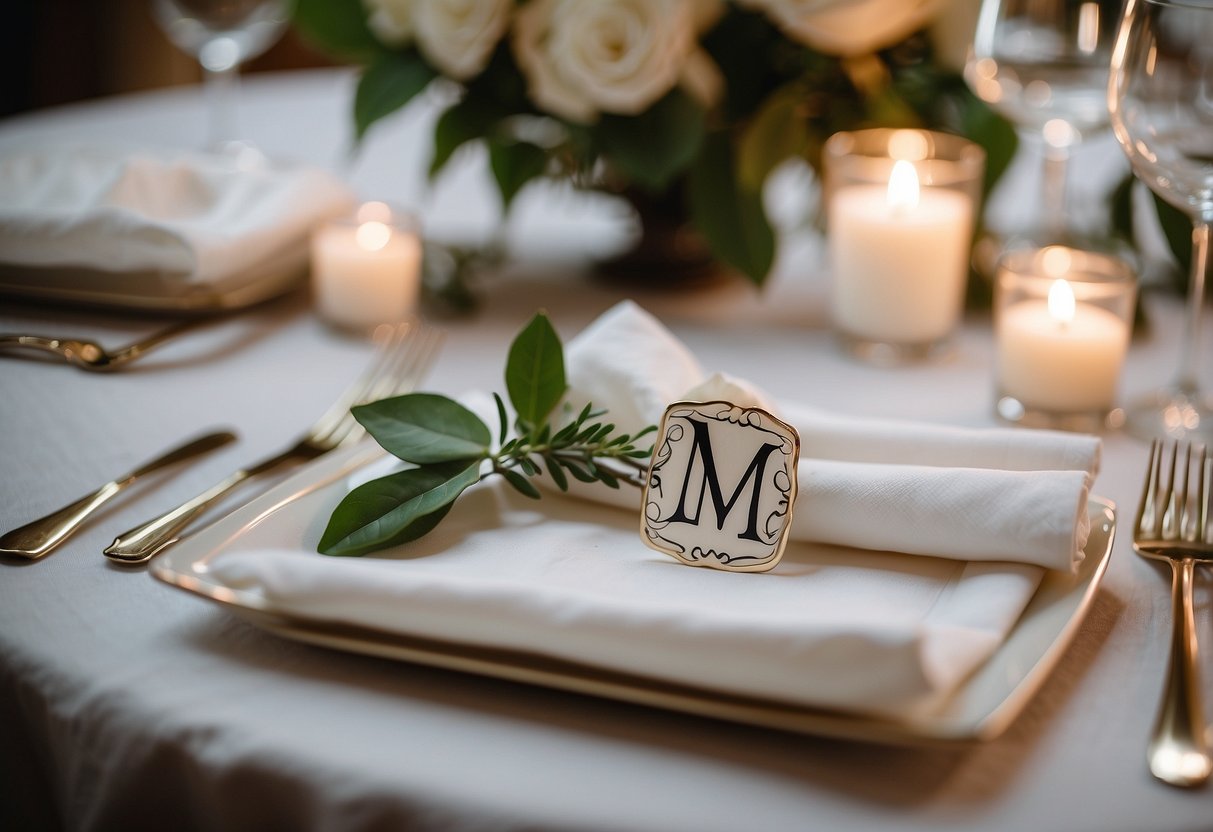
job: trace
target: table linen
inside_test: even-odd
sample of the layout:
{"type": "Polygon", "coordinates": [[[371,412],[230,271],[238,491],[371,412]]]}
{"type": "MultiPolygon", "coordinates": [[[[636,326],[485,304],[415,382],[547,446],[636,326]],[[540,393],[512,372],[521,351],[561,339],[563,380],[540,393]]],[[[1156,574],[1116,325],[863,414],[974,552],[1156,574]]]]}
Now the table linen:
{"type": "MultiPolygon", "coordinates": [[[[99,554],[115,533],[191,496],[242,463],[273,451],[331,402],[369,357],[370,347],[330,333],[299,298],[285,298],[166,346],[133,371],[104,379],[30,361],[0,360],[0,458],[7,476],[0,483],[0,523],[10,528],[78,495],[81,484],[103,481],[197,427],[235,423],[242,442],[187,471],[139,487],[60,551],[31,567],[0,566],[0,808],[0,826],[17,829],[576,830],[881,830],[945,832],[1195,832],[1208,829],[1213,793],[1170,790],[1151,779],[1143,757],[1164,670],[1170,614],[1166,575],[1133,553],[1121,533],[1091,613],[1032,704],[998,741],[977,746],[896,748],[791,735],[293,644],[134,572],[111,567],[99,554]]],[[[510,337],[542,306],[569,337],[625,295],[641,298],[707,366],[747,378],[773,394],[853,419],[913,420],[941,427],[993,428],[991,323],[980,312],[968,315],[949,360],[892,371],[854,363],[837,348],[828,324],[824,276],[812,240],[788,239],[776,277],[761,295],[735,283],[684,294],[613,288],[587,278],[568,258],[628,236],[606,204],[539,184],[519,194],[507,232],[512,250],[539,258],[485,282],[487,314],[454,323],[431,382],[445,393],[501,388],[500,363],[510,337]]],[[[341,168],[361,194],[425,206],[427,230],[487,236],[498,216],[483,155],[472,149],[432,187],[425,180],[427,144],[439,103],[424,100],[369,134],[357,159],[347,158],[353,72],[324,70],[247,79],[239,120],[265,152],[341,168]]],[[[53,139],[132,140],[185,148],[195,142],[206,113],[200,89],[186,88],[117,98],[8,119],[0,127],[0,150],[25,149],[53,139]]],[[[1153,326],[1134,340],[1121,389],[1125,398],[1152,387],[1172,372],[1183,306],[1165,294],[1144,299],[1153,326]]],[[[155,328],[148,320],[5,302],[0,307],[4,329],[63,331],[124,342],[155,328]]],[[[1132,514],[1149,448],[1120,431],[1105,434],[1098,491],[1132,514]]],[[[1078,163],[1074,185],[1092,194],[1123,174],[1123,153],[1096,139],[1078,163]]],[[[1026,154],[994,197],[994,216],[1031,212],[1030,186],[1036,160],[1026,154]]],[[[1205,646],[1213,627],[1207,576],[1198,578],[1196,626],[1205,646]]],[[[1202,678],[1213,679],[1213,650],[1202,650],[1202,678]]],[[[1204,363],[1202,385],[1213,386],[1213,365],[1204,363]]]]}

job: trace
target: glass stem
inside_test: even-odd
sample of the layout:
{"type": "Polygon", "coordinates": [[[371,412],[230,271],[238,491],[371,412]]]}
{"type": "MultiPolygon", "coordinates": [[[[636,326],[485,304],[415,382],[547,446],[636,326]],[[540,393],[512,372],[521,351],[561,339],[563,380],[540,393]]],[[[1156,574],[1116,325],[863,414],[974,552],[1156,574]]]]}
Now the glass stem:
{"type": "Polygon", "coordinates": [[[1199,364],[1202,318],[1206,280],[1208,275],[1211,226],[1207,220],[1196,220],[1193,227],[1191,268],[1187,302],[1187,315],[1178,377],[1176,385],[1185,395],[1194,396],[1198,392],[1199,364]]]}
{"type": "Polygon", "coordinates": [[[1050,243],[1063,238],[1067,226],[1066,209],[1067,172],[1070,153],[1066,147],[1057,145],[1046,140],[1044,144],[1042,180],[1042,191],[1045,228],[1051,238],[1050,243]]]}
{"type": "Polygon", "coordinates": [[[239,83],[239,64],[233,64],[226,69],[204,69],[204,82],[210,114],[209,134],[207,148],[213,151],[219,151],[238,135],[236,128],[236,105],[239,83]]]}

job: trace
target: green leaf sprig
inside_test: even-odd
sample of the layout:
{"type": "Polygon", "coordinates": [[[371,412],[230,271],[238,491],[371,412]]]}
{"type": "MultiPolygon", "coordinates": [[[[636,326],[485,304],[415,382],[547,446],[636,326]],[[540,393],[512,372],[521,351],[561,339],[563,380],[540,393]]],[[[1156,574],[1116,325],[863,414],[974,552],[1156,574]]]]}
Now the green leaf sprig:
{"type": "Polygon", "coordinates": [[[523,495],[539,500],[542,494],[531,480],[545,472],[558,489],[568,491],[570,479],[619,489],[621,483],[641,487],[652,448],[636,444],[657,429],[650,425],[636,434],[616,433],[615,425],[600,420],[606,413],[588,404],[561,425],[553,425],[551,418],[567,391],[562,343],[547,317],[539,312],[512,342],[505,371],[506,390],[516,415],[511,425],[504,400],[494,392],[499,424],[495,451],[491,429],[466,407],[446,397],[428,393],[407,394],[352,408],[355,417],[383,448],[414,467],[365,483],[351,491],[334,510],[317,548],[319,552],[337,556],[359,556],[420,538],[437,527],[466,488],[497,474],[523,495]]]}

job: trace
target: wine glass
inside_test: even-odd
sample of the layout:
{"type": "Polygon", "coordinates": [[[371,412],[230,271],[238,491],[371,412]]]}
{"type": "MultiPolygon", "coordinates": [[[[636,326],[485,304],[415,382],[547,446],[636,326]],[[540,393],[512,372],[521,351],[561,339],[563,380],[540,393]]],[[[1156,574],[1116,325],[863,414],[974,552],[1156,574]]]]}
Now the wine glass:
{"type": "Polygon", "coordinates": [[[287,24],[290,11],[290,0],[152,0],[155,20],[174,44],[198,60],[203,70],[205,87],[209,102],[208,150],[240,157],[258,155],[249,142],[239,140],[235,110],[241,64],[265,51],[280,37],[287,24]]]}
{"type": "Polygon", "coordinates": [[[1122,0],[982,0],[972,48],[965,65],[965,79],[976,95],[1043,144],[1042,199],[1044,227],[1031,233],[1039,243],[1071,242],[1076,235],[1067,203],[1067,168],[1073,147],[1108,126],[1106,91],[1111,52],[1122,0]]]}
{"type": "Polygon", "coordinates": [[[1211,226],[1213,222],[1213,0],[1127,0],[1113,54],[1107,100],[1114,132],[1136,175],[1159,196],[1188,215],[1193,223],[1193,246],[1185,332],[1177,377],[1171,385],[1126,408],[1126,427],[1136,435],[1148,438],[1161,436],[1201,438],[1207,444],[1213,441],[1213,399],[1199,391],[1198,359],[1201,354],[1200,331],[1205,284],[1208,275],[1211,226]]]}

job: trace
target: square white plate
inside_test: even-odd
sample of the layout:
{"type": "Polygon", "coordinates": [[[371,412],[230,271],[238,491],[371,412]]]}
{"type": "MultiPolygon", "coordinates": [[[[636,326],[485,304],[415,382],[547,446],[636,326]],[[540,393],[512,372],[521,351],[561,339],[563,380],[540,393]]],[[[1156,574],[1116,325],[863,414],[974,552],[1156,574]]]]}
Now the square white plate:
{"type": "Polygon", "coordinates": [[[572,663],[523,652],[482,648],[313,619],[278,609],[264,597],[229,586],[208,570],[207,563],[219,553],[250,546],[299,546],[354,471],[383,455],[379,448],[369,443],[321,457],[275,488],[230,515],[176,545],[152,562],[151,573],[162,581],[221,604],[256,625],[286,637],[323,646],[506,679],[712,717],[794,731],[847,738],[904,743],[989,740],[999,736],[1021,712],[1060,659],[1088,611],[1109,560],[1116,526],[1115,508],[1108,502],[1094,497],[1089,504],[1091,531],[1082,565],[1076,576],[1049,571],[1005,643],[946,702],[928,714],[905,719],[872,717],[719,693],[572,663]]]}

